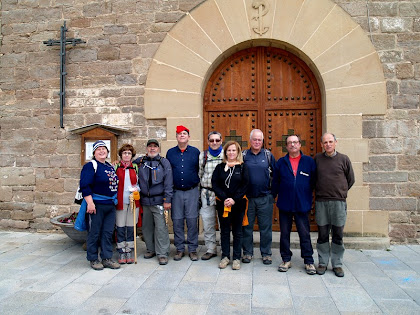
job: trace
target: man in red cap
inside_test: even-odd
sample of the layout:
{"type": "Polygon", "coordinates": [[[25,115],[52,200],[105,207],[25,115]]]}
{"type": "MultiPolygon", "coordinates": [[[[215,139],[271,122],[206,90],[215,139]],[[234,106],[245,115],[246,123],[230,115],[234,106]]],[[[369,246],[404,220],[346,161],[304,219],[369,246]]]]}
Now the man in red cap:
{"type": "Polygon", "coordinates": [[[176,127],[176,137],[178,145],[167,151],[167,158],[171,164],[173,173],[173,179],[174,189],[173,193],[171,217],[173,222],[174,238],[174,244],[177,250],[174,260],[177,261],[181,260],[184,255],[185,247],[185,243],[188,245],[189,258],[193,261],[198,260],[197,252],[198,242],[198,215],[199,193],[198,185],[200,181],[198,173],[199,169],[199,157],[200,151],[195,147],[188,144],[190,138],[189,129],[181,125],[176,127]],[[184,228],[184,221],[186,221],[187,227],[187,239],[185,242],[184,228]]]}

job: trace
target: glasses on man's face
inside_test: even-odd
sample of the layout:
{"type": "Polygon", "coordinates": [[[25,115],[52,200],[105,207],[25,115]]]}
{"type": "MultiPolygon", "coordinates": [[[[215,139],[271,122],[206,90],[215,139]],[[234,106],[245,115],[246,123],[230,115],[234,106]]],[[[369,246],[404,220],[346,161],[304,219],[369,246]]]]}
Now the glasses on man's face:
{"type": "Polygon", "coordinates": [[[122,155],[132,155],[132,152],[130,151],[126,151],[122,152],[122,155]]]}
{"type": "Polygon", "coordinates": [[[288,140],[287,145],[296,145],[300,142],[298,141],[289,141],[288,140]]]}
{"type": "Polygon", "coordinates": [[[209,139],[209,142],[212,143],[217,143],[221,142],[221,139],[209,139]]]}

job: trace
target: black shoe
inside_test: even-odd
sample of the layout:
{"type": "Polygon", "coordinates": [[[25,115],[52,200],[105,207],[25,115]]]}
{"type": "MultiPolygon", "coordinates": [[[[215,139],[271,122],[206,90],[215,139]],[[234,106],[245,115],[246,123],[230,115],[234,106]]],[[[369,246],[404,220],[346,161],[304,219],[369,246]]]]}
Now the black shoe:
{"type": "Polygon", "coordinates": [[[208,260],[214,257],[217,257],[217,254],[206,252],[208,253],[206,253],[200,258],[203,260],[208,260]]]}
{"type": "Polygon", "coordinates": [[[322,275],[325,274],[326,270],[327,270],[327,266],[322,265],[318,265],[318,267],[316,269],[318,275],[322,275]]]}
{"type": "Polygon", "coordinates": [[[162,256],[158,258],[159,264],[162,265],[167,265],[168,263],[168,258],[164,256],[162,256]]]}
{"type": "Polygon", "coordinates": [[[336,276],[339,277],[344,277],[344,272],[342,268],[340,267],[336,267],[334,268],[333,269],[333,270],[336,276]]]}
{"type": "Polygon", "coordinates": [[[174,257],[175,262],[176,261],[180,261],[185,254],[183,251],[177,251],[177,252],[174,257]]]}

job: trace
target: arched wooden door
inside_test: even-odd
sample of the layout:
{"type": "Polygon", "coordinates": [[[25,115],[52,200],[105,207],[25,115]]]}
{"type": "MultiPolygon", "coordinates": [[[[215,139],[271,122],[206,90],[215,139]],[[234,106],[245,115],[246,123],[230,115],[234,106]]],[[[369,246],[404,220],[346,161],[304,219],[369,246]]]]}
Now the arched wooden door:
{"type": "MultiPolygon", "coordinates": [[[[312,156],[321,151],[319,140],[322,131],[321,112],[321,97],[319,87],[314,75],[307,65],[296,56],[282,49],[271,47],[254,47],[237,52],[221,63],[210,77],[205,90],[204,99],[204,140],[210,131],[218,131],[222,133],[225,142],[229,140],[237,140],[244,149],[249,147],[249,135],[251,130],[255,128],[261,129],[264,133],[265,147],[271,151],[277,160],[287,153],[285,140],[288,134],[300,134],[302,141],[302,150],[304,154],[312,156]]],[[[279,231],[278,211],[274,211],[273,218],[273,230],[279,231]]],[[[311,229],[316,230],[314,217],[312,212],[311,219],[311,229]]]]}

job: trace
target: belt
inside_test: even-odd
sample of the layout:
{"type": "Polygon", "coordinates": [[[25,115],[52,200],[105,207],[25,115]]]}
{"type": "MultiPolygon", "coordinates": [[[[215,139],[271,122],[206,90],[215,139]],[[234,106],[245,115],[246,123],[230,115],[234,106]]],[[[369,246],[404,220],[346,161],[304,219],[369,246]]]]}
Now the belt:
{"type": "Polygon", "coordinates": [[[188,188],[175,188],[175,190],[186,191],[188,191],[196,188],[198,185],[193,186],[188,188]]]}
{"type": "Polygon", "coordinates": [[[215,191],[211,188],[207,187],[202,187],[200,188],[204,189],[211,191],[215,191]]]}

